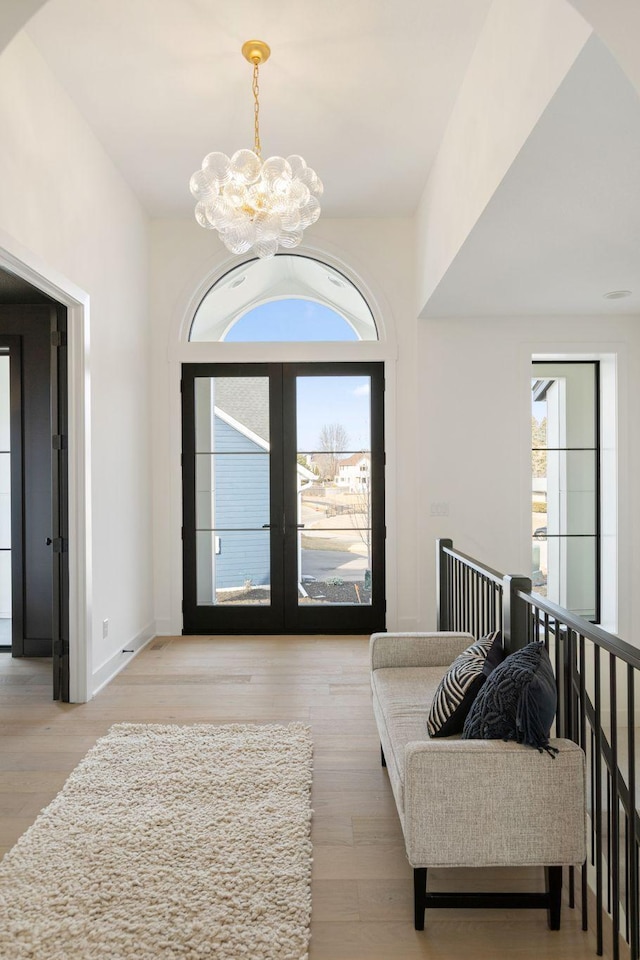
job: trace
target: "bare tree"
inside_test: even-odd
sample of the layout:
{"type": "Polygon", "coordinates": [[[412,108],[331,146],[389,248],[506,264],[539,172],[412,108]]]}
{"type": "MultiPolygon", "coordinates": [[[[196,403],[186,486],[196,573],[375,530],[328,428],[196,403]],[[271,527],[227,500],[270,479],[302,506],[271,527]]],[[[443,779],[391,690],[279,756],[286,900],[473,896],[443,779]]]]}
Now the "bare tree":
{"type": "Polygon", "coordinates": [[[318,465],[322,479],[334,480],[338,471],[339,453],[348,449],[349,436],[343,425],[338,423],[322,425],[319,437],[319,449],[327,452],[318,457],[318,465]]]}
{"type": "Polygon", "coordinates": [[[371,503],[371,492],[369,480],[359,486],[353,496],[352,510],[349,516],[351,526],[356,530],[359,537],[365,546],[367,553],[367,570],[371,571],[372,555],[371,503]]]}
{"type": "Polygon", "coordinates": [[[546,449],[547,443],[547,418],[545,417],[542,421],[538,421],[535,417],[531,417],[532,431],[532,473],[535,478],[546,477],[547,473],[547,453],[546,449]]]}

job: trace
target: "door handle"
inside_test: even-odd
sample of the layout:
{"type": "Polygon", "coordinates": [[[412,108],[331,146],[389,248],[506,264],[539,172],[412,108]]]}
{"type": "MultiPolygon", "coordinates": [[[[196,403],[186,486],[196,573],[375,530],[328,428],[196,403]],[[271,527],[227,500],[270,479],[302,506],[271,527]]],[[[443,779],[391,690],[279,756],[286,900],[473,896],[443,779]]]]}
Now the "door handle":
{"type": "Polygon", "coordinates": [[[47,537],[45,541],[46,545],[51,545],[53,542],[52,538],[48,537],[47,537]]]}

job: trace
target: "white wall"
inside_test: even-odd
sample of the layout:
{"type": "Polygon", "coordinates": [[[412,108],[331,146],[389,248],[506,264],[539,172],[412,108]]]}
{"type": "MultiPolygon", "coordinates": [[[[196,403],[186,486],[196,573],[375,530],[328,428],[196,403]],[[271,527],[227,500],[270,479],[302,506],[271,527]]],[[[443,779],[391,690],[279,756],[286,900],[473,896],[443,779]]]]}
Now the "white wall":
{"type": "Polygon", "coordinates": [[[155,479],[154,530],[156,620],[159,633],[176,633],[180,630],[181,564],[180,521],[181,484],[179,459],[180,445],[179,360],[219,360],[356,359],[362,349],[361,359],[387,356],[387,445],[389,626],[411,629],[417,624],[418,588],[416,560],[416,520],[414,512],[416,481],[416,368],[413,254],[413,222],[408,220],[356,221],[322,219],[307,232],[308,242],[301,250],[346,267],[365,295],[372,297],[386,329],[385,343],[250,345],[193,343],[179,348],[179,329],[186,316],[190,316],[207,286],[206,282],[227,259],[215,235],[198,227],[194,221],[155,221],[151,229],[151,313],[154,330],[153,351],[154,470],[155,479]]]}
{"type": "Polygon", "coordinates": [[[0,58],[0,128],[3,134],[0,155],[0,227],[51,270],[60,272],[89,294],[91,305],[91,353],[90,357],[92,457],[91,487],[93,550],[93,633],[90,649],[96,686],[123,662],[120,650],[150,635],[152,618],[151,485],[149,425],[149,330],[147,308],[147,220],[139,204],[88,126],[64,92],[24,32],[9,45],[0,58]],[[109,618],[109,637],[103,641],[102,620],[109,618]]]}
{"type": "MultiPolygon", "coordinates": [[[[420,580],[423,586],[420,620],[423,627],[435,625],[434,539],[449,536],[458,548],[503,572],[530,574],[530,385],[532,356],[576,357],[607,355],[607,409],[611,402],[611,368],[615,358],[618,413],[617,443],[618,499],[618,537],[617,552],[619,596],[618,631],[629,642],[639,644],[635,628],[640,612],[640,599],[633,585],[639,581],[640,565],[634,546],[640,535],[640,514],[636,494],[640,463],[639,445],[629,442],[629,431],[640,400],[640,333],[637,316],[616,318],[526,318],[422,320],[419,324],[418,349],[421,372],[418,397],[422,435],[419,466],[420,490],[420,580]],[[449,516],[430,516],[430,503],[448,503],[449,516]]],[[[611,472],[610,437],[601,437],[611,472]]],[[[613,562],[608,539],[608,562],[613,562]]],[[[612,420],[605,412],[603,425],[612,420]]]]}
{"type": "Polygon", "coordinates": [[[417,214],[418,312],[422,311],[555,92],[590,35],[590,26],[563,0],[494,0],[471,60],[421,200],[417,214]]]}

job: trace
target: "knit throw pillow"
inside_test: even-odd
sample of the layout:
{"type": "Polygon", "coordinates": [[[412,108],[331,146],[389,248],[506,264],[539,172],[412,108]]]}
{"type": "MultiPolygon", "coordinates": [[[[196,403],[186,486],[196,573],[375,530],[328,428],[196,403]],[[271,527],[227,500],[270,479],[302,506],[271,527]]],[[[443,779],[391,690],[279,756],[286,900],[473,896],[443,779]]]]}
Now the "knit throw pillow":
{"type": "Polygon", "coordinates": [[[511,740],[532,746],[553,756],[558,751],[549,745],[549,736],[557,705],[557,690],[551,662],[543,643],[533,642],[507,657],[493,672],[479,693],[469,712],[464,724],[463,739],[496,739],[511,740]]]}
{"type": "Polygon", "coordinates": [[[480,688],[491,671],[505,656],[503,649],[500,630],[488,635],[470,646],[454,660],[437,688],[431,708],[427,724],[428,733],[432,737],[445,737],[461,732],[466,717],[480,688]]]}

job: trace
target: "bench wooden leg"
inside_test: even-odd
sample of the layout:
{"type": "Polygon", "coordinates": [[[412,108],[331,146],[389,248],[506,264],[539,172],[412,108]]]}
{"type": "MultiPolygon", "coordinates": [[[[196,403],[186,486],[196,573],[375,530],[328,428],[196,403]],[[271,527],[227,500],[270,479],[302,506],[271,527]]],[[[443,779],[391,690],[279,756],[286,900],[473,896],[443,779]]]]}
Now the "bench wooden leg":
{"type": "Polygon", "coordinates": [[[427,879],[427,868],[414,868],[414,925],[416,930],[420,931],[424,930],[425,922],[426,897],[427,879]]]}
{"type": "Polygon", "coordinates": [[[560,930],[561,912],[562,882],[562,866],[553,866],[545,868],[547,887],[547,892],[549,897],[548,920],[548,925],[550,930],[560,930]]]}
{"type": "Polygon", "coordinates": [[[497,908],[504,909],[547,908],[549,929],[560,930],[562,883],[562,866],[545,867],[546,891],[542,893],[494,892],[427,892],[427,868],[414,868],[414,911],[415,929],[421,931],[425,929],[425,912],[427,908],[497,908]]]}

